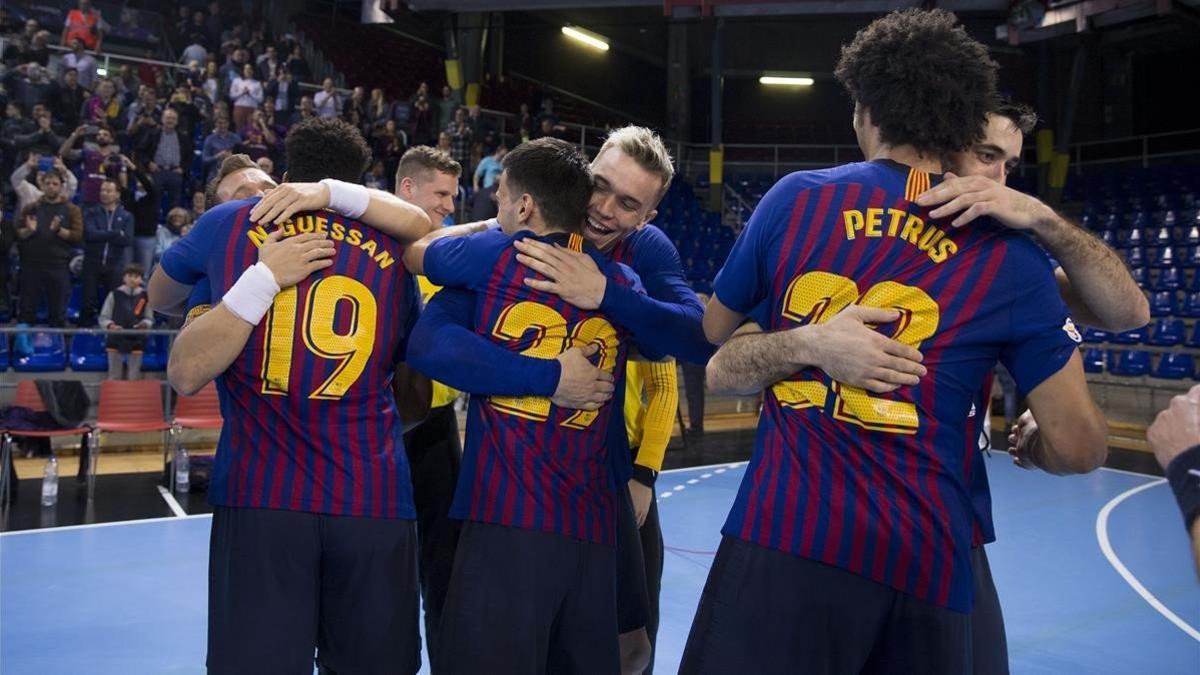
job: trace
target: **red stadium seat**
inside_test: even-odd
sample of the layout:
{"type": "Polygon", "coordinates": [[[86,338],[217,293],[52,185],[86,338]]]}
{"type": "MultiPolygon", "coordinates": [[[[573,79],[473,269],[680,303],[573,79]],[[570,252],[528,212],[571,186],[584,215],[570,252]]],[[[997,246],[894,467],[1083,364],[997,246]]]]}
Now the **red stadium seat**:
{"type": "Polygon", "coordinates": [[[134,381],[106,380],[101,383],[99,407],[96,426],[97,433],[93,440],[94,445],[89,468],[89,498],[93,495],[96,470],[104,433],[135,433],[159,431],[164,433],[163,443],[167,443],[166,434],[172,426],[164,419],[162,382],[158,380],[144,380],[134,381]]]}
{"type": "MultiPolygon", "coordinates": [[[[179,442],[179,436],[184,429],[219,429],[224,425],[215,384],[211,382],[193,396],[180,396],[176,402],[171,431],[171,442],[164,446],[164,470],[173,450],[179,442]]],[[[175,490],[174,480],[175,476],[173,471],[167,471],[170,490],[175,490]]]]}
{"type": "MultiPolygon", "coordinates": [[[[13,440],[17,438],[49,438],[80,435],[82,442],[87,443],[93,430],[91,426],[83,425],[78,427],[69,429],[37,430],[0,430],[0,501],[0,505],[7,505],[9,486],[7,480],[9,475],[7,468],[11,460],[13,440]]],[[[35,412],[46,412],[46,408],[34,380],[23,380],[18,382],[14,405],[31,409],[35,412]]]]}

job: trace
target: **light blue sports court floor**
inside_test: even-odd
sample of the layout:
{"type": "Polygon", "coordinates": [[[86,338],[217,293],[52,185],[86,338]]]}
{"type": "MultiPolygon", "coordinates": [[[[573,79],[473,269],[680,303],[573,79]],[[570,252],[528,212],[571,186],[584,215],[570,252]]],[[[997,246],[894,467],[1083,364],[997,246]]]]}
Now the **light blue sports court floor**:
{"type": "MultiPolygon", "coordinates": [[[[1105,673],[1138,674],[1200,673],[1200,591],[1181,520],[1168,486],[1157,478],[1105,469],[1084,477],[1058,478],[1013,468],[1003,452],[987,460],[994,491],[998,541],[987,548],[1004,610],[1013,673],[1105,673]]],[[[210,517],[198,516],[0,534],[0,671],[6,675],[77,673],[200,673],[204,671],[207,553],[210,517]]],[[[657,673],[675,673],[724,518],[744,469],[744,463],[669,471],[660,476],[658,490],[666,553],[657,673]]]]}

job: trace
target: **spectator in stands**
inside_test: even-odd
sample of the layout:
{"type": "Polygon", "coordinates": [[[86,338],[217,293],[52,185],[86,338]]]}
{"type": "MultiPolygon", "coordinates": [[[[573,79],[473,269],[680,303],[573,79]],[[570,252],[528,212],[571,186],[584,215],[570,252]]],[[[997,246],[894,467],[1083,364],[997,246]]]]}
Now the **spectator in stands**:
{"type": "Polygon", "coordinates": [[[435,102],[435,108],[437,115],[437,129],[447,129],[457,118],[457,112],[462,105],[461,99],[457,94],[448,84],[442,87],[442,97],[435,102]]]}
{"type": "Polygon", "coordinates": [[[293,113],[289,121],[289,125],[293,125],[306,119],[316,116],[316,109],[313,101],[313,97],[304,94],[299,100],[299,109],[293,113]]]}
{"type": "Polygon", "coordinates": [[[220,67],[219,72],[220,77],[223,87],[228,89],[236,79],[244,76],[244,66],[249,64],[249,53],[244,49],[239,47],[234,49],[231,53],[225,64],[220,67]]]}
{"type": "Polygon", "coordinates": [[[7,40],[3,52],[2,56],[4,67],[10,71],[16,68],[17,66],[27,62],[24,57],[28,46],[28,42],[24,35],[18,35],[7,40]]]}
{"type": "Polygon", "coordinates": [[[177,132],[178,116],[174,110],[168,109],[162,113],[162,125],[143,135],[143,140],[137,144],[137,152],[152,176],[156,184],[166,195],[168,208],[179,205],[185,178],[185,162],[190,163],[192,156],[192,139],[177,132]]]}
{"type": "Polygon", "coordinates": [[[221,37],[225,27],[225,18],[221,12],[221,5],[219,0],[213,0],[209,3],[208,10],[208,15],[205,21],[205,33],[208,40],[208,46],[214,50],[219,48],[221,44],[221,37]]]}
{"type": "Polygon", "coordinates": [[[264,94],[262,83],[255,76],[255,69],[251,64],[245,63],[242,67],[242,74],[231,83],[229,94],[233,102],[233,121],[235,128],[242,129],[250,123],[252,115],[263,104],[264,94]]]}
{"type": "Polygon", "coordinates": [[[117,95],[117,89],[115,83],[110,79],[104,78],[98,83],[96,93],[90,98],[85,106],[83,117],[85,121],[95,123],[115,129],[122,116],[123,107],[122,102],[117,95]]]}
{"type": "Polygon", "coordinates": [[[299,86],[292,79],[291,73],[286,67],[281,65],[276,69],[274,78],[267,81],[264,92],[266,98],[273,101],[273,107],[277,120],[287,122],[296,110],[297,103],[300,98],[299,86]]]}
{"type": "Polygon", "coordinates": [[[65,129],[72,129],[80,124],[80,116],[89,94],[80,84],[77,72],[74,68],[67,68],[61,81],[55,84],[51,92],[49,103],[49,107],[54,119],[65,129]]]}
{"type": "Polygon", "coordinates": [[[194,190],[192,197],[192,204],[190,212],[190,218],[193,223],[203,215],[206,210],[205,201],[205,196],[203,190],[194,190]]]}
{"type": "Polygon", "coordinates": [[[126,133],[136,144],[136,139],[148,129],[156,127],[161,116],[163,109],[158,99],[157,93],[153,87],[142,85],[139,89],[138,100],[128,107],[126,117],[126,133]]]}
{"type": "Polygon", "coordinates": [[[52,85],[48,69],[35,63],[27,63],[16,68],[14,72],[12,98],[26,110],[32,110],[36,104],[44,104],[49,101],[52,90],[52,85]]]}
{"type": "Polygon", "coordinates": [[[322,86],[322,90],[317,92],[313,99],[313,102],[317,115],[321,117],[337,117],[342,109],[341,98],[334,89],[333,79],[328,77],[323,80],[322,86]]]}
{"type": "Polygon", "coordinates": [[[258,77],[261,81],[267,82],[273,79],[283,64],[279,58],[277,52],[276,47],[268,45],[265,49],[264,53],[258,56],[255,63],[258,77]]]}
{"type": "Polygon", "coordinates": [[[73,250],[82,240],[83,227],[81,210],[65,198],[62,192],[65,171],[55,167],[44,172],[40,177],[41,197],[21,210],[16,230],[20,260],[21,313],[20,321],[31,325],[35,323],[40,302],[45,299],[49,312],[49,326],[65,327],[66,302],[69,291],[69,262],[73,250]]]}
{"type": "Polygon", "coordinates": [[[363,184],[368,188],[386,191],[390,191],[385,163],[383,159],[375,158],[370,168],[363,178],[363,184]]]}
{"type": "Polygon", "coordinates": [[[200,8],[193,8],[191,15],[191,23],[189,24],[188,31],[191,34],[199,34],[207,47],[208,45],[206,22],[206,14],[204,10],[200,8]]]}
{"type": "MultiPolygon", "coordinates": [[[[192,33],[191,22],[192,7],[187,3],[179,3],[176,8],[177,10],[177,15],[171,27],[172,31],[171,39],[174,45],[185,44],[185,41],[189,39],[192,33]]],[[[182,63],[188,63],[185,59],[182,63]]],[[[203,36],[200,41],[203,42],[203,36]]]]}
{"type": "Polygon", "coordinates": [[[375,158],[384,160],[386,176],[391,181],[402,157],[408,148],[407,135],[398,126],[394,119],[389,119],[384,122],[383,129],[373,137],[373,153],[375,158]]]}
{"type": "Polygon", "coordinates": [[[553,119],[550,117],[540,117],[539,127],[531,139],[536,139],[545,137],[560,138],[559,132],[559,128],[555,126],[553,119]]]}
{"type": "Polygon", "coordinates": [[[266,121],[265,113],[261,110],[254,110],[250,120],[241,130],[241,151],[249,156],[254,160],[267,157],[276,146],[277,138],[274,131],[266,121]]]}
{"type": "Polygon", "coordinates": [[[184,135],[190,138],[196,138],[197,131],[202,122],[202,114],[199,107],[195,105],[192,88],[186,80],[181,80],[175,88],[167,104],[167,108],[174,110],[179,118],[179,127],[184,135]]]}
{"type": "Polygon", "coordinates": [[[369,127],[367,121],[366,92],[364,86],[355,86],[352,90],[351,96],[344,103],[342,109],[342,118],[360,130],[364,137],[369,137],[369,127]]]}
{"type": "MultiPolygon", "coordinates": [[[[161,260],[162,256],[174,243],[187,234],[194,222],[190,211],[181,207],[177,207],[170,210],[164,224],[158,226],[154,254],[155,262],[161,260]]],[[[201,205],[203,202],[203,193],[198,193],[201,197],[201,205]]]]}
{"type": "Polygon", "coordinates": [[[429,99],[429,84],[425,81],[421,81],[418,85],[417,89],[409,99],[410,103],[415,104],[419,98],[429,99]]]}
{"type": "Polygon", "coordinates": [[[497,134],[496,130],[490,121],[481,114],[481,107],[477,105],[468,106],[467,121],[468,125],[471,129],[473,142],[481,149],[486,148],[490,149],[496,146],[498,142],[497,134]]]}
{"type": "Polygon", "coordinates": [[[412,105],[410,120],[411,132],[409,136],[413,145],[430,145],[442,130],[434,127],[434,117],[428,99],[420,95],[412,105]]]}
{"type": "Polygon", "coordinates": [[[208,58],[208,52],[204,44],[204,35],[197,33],[192,33],[190,37],[190,43],[183,49],[179,63],[188,64],[195,62],[202,64],[206,63],[208,58]]]}
{"type": "Polygon", "coordinates": [[[477,191],[482,190],[489,190],[493,188],[502,170],[501,163],[508,150],[506,142],[500,141],[489,155],[481,159],[473,175],[473,189],[477,191]]]}
{"type": "Polygon", "coordinates": [[[27,208],[37,202],[45,195],[43,184],[48,171],[57,171],[60,181],[65,177],[65,184],[60,185],[58,194],[68,200],[74,196],[78,188],[78,181],[58,157],[44,157],[32,152],[25,162],[15,168],[10,178],[10,183],[17,197],[14,213],[19,215],[27,208]],[[31,173],[35,175],[36,185],[28,180],[31,173]]]}
{"type": "Polygon", "coordinates": [[[13,142],[17,136],[32,132],[37,127],[32,119],[23,116],[21,105],[10,101],[5,106],[5,115],[3,120],[0,124],[0,175],[9,175],[15,167],[18,153],[13,142]]]}
{"type": "Polygon", "coordinates": [[[522,143],[531,140],[536,126],[534,119],[530,111],[528,103],[522,102],[520,106],[518,117],[518,127],[522,143]]]}
{"type": "Polygon", "coordinates": [[[37,19],[32,17],[26,19],[23,26],[23,31],[20,37],[24,38],[27,45],[32,43],[32,41],[35,35],[42,30],[40,24],[37,19]]]}
{"type": "Polygon", "coordinates": [[[369,138],[371,134],[376,134],[384,128],[387,121],[392,118],[392,107],[385,99],[383,90],[379,88],[374,88],[366,105],[366,114],[365,118],[369,126],[370,130],[369,138]]]}
{"type": "Polygon", "coordinates": [[[71,11],[67,14],[60,42],[64,46],[71,46],[76,39],[80,40],[86,48],[95,52],[101,52],[103,39],[108,28],[99,11],[93,8],[91,0],[79,0],[77,9],[71,11]]]}
{"type": "Polygon", "coordinates": [[[310,69],[302,54],[302,46],[298,43],[293,46],[287,62],[287,67],[294,81],[298,83],[308,82],[312,82],[312,74],[310,69]]]}
{"type": "Polygon", "coordinates": [[[151,269],[154,261],[154,254],[161,202],[161,191],[152,178],[143,168],[129,158],[122,156],[122,161],[127,173],[126,187],[122,192],[122,201],[125,207],[132,215],[134,222],[134,261],[142,265],[144,269],[151,269]]]}
{"type": "Polygon", "coordinates": [[[206,64],[203,82],[201,87],[203,92],[213,105],[222,98],[224,90],[219,76],[217,64],[213,61],[210,61],[206,64]]]}
{"type": "Polygon", "coordinates": [[[72,45],[72,51],[62,56],[62,74],[59,81],[65,78],[66,74],[72,70],[76,71],[79,85],[90,91],[95,84],[97,69],[97,62],[95,57],[85,50],[82,40],[75,38],[72,45]]]}
{"type": "Polygon", "coordinates": [[[82,302],[80,320],[81,325],[88,325],[96,321],[99,301],[119,285],[127,248],[133,244],[134,232],[133,216],[120,204],[121,188],[115,180],[105,179],[100,186],[99,203],[87,207],[83,214],[84,234],[84,255],[82,275],[82,302]]]}
{"type": "Polygon", "coordinates": [[[138,69],[128,64],[124,64],[119,68],[117,77],[114,80],[117,95],[121,98],[122,105],[126,106],[132,103],[136,100],[136,95],[140,88],[144,83],[141,81],[138,69]]]}
{"type": "MultiPolygon", "coordinates": [[[[154,326],[154,312],[149,309],[143,284],[145,269],[136,263],[132,263],[124,268],[123,283],[107,295],[100,315],[99,326],[107,330],[128,329],[148,329],[154,326]]],[[[109,335],[106,339],[106,352],[108,360],[108,379],[120,379],[137,380],[141,379],[141,366],[146,337],[129,335],[109,335]],[[123,362],[127,362],[127,373],[123,373],[123,362]]]]}
{"type": "Polygon", "coordinates": [[[236,146],[241,142],[241,138],[238,134],[231,131],[228,118],[219,115],[216,120],[214,131],[204,140],[202,151],[203,174],[206,181],[208,177],[224,158],[230,155],[236,146]]]}
{"type": "Polygon", "coordinates": [[[44,68],[49,67],[50,55],[49,43],[50,37],[50,33],[45,30],[41,30],[34,35],[30,45],[25,52],[23,58],[25,63],[36,63],[44,68]]]}
{"type": "MultiPolygon", "coordinates": [[[[80,191],[82,203],[86,206],[98,203],[100,199],[101,184],[106,180],[127,181],[127,177],[121,176],[126,166],[111,130],[106,127],[85,124],[78,126],[59,148],[58,153],[66,162],[79,166],[83,177],[80,191]],[[84,140],[82,149],[74,149],[80,140],[84,140]],[[94,135],[94,142],[87,141],[88,135],[94,135]]],[[[127,183],[120,183],[124,188],[127,183]]]]}
{"type": "Polygon", "coordinates": [[[468,124],[466,109],[460,108],[455,111],[453,121],[444,130],[450,135],[451,143],[450,153],[453,159],[459,162],[464,171],[463,183],[467,181],[465,172],[469,171],[473,138],[472,127],[468,124]]]}
{"type": "Polygon", "coordinates": [[[39,105],[36,109],[34,119],[36,126],[33,132],[13,138],[15,148],[19,151],[27,151],[45,156],[55,156],[64,140],[53,131],[53,118],[44,105],[39,105]]]}
{"type": "Polygon", "coordinates": [[[275,181],[279,183],[279,178],[275,173],[275,168],[274,161],[269,157],[265,156],[255,160],[255,163],[261,171],[275,181]]]}
{"type": "Polygon", "coordinates": [[[452,143],[450,134],[444,131],[439,134],[436,149],[437,149],[448,154],[452,151],[452,143]]]}

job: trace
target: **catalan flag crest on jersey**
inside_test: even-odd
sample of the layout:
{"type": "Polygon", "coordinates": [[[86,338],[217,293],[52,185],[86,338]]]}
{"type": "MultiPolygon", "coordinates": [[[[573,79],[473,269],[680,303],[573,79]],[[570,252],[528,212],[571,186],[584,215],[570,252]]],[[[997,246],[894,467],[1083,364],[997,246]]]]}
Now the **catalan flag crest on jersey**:
{"type": "MultiPolygon", "coordinates": [[[[560,408],[544,397],[473,396],[470,403],[464,457],[451,515],[457,518],[558,533],[585,541],[612,543],[615,518],[613,483],[609,464],[609,422],[614,406],[612,401],[595,412],[560,408]]],[[[525,231],[511,237],[495,230],[466,237],[440,239],[427,249],[424,269],[430,280],[441,285],[468,288],[477,292],[475,332],[513,351],[539,358],[555,358],[566,349],[594,344],[600,347],[592,362],[611,373],[622,387],[629,336],[596,312],[577,309],[554,295],[533,290],[524,284],[525,278],[540,278],[537,273],[517,261],[513,240],[535,236],[525,231]]],[[[581,236],[564,234],[536,238],[577,250],[585,250],[581,236]]],[[[592,249],[588,250],[603,271],[614,265],[592,249]]],[[[618,277],[635,286],[636,277],[621,265],[618,277]]]]}
{"type": "Polygon", "coordinates": [[[1024,395],[1064,366],[1076,347],[1064,327],[1067,317],[1045,254],[1028,238],[983,219],[957,230],[912,202],[940,178],[885,159],[786,176],[764,196],[714,283],[715,294],[726,307],[753,315],[768,331],[827,321],[852,304],[900,310],[900,320],[876,330],[921,350],[928,372],[918,385],[880,396],[832,380],[822,372],[808,369],[772,386],[766,394],[754,453],[724,530],[725,534],[834,565],[944,607],[968,612],[972,604],[972,582],[968,556],[975,518],[968,484],[977,477],[976,427],[969,409],[997,360],[1009,367],[1024,395]]]}
{"type": "MultiPolygon", "coordinates": [[[[406,338],[420,308],[415,281],[401,263],[402,248],[396,241],[353,220],[325,211],[299,215],[283,228],[286,235],[324,231],[335,244],[334,264],[278,294],[270,311],[253,331],[243,352],[219,379],[224,422],[209,490],[211,503],[224,506],[285,509],[337,515],[397,518],[414,518],[409,470],[402,443],[402,429],[391,388],[395,363],[403,358],[406,338]]],[[[222,204],[203,215],[191,232],[164,255],[163,267],[174,280],[194,284],[207,279],[214,298],[220,298],[257,259],[259,246],[269,230],[250,224],[248,215],[256,199],[222,204]]]]}

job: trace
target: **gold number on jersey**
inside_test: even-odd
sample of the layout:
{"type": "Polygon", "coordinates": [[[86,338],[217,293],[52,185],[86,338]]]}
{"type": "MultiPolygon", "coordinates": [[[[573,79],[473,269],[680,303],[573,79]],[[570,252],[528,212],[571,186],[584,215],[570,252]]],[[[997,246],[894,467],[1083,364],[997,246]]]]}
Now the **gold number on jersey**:
{"type": "MultiPolygon", "coordinates": [[[[936,332],[940,317],[938,305],[929,295],[919,288],[888,281],[877,283],[861,295],[853,279],[825,272],[810,272],[799,276],[789,284],[784,300],[783,317],[816,325],[829,320],[851,304],[878,308],[899,310],[901,314],[893,339],[916,348],[936,332]]],[[[872,430],[904,434],[916,434],[920,423],[915,404],[870,394],[863,389],[834,382],[831,392],[822,382],[788,381],[775,384],[772,391],[782,406],[797,409],[815,406],[824,408],[829,396],[833,397],[834,418],[872,430]]]]}
{"type": "MultiPolygon", "coordinates": [[[[318,357],[339,362],[333,373],[308,397],[315,400],[337,400],[343,397],[362,374],[374,349],[377,320],[377,302],[371,290],[361,282],[346,276],[336,275],[318,280],[310,288],[305,297],[301,330],[305,347],[318,357]],[[342,334],[335,330],[336,309],[345,302],[350,313],[349,332],[342,334]]],[[[268,315],[264,341],[264,356],[262,374],[263,394],[288,395],[298,306],[298,290],[292,287],[279,292],[268,315]]]]}
{"type": "MultiPolygon", "coordinates": [[[[530,330],[537,331],[531,342],[520,354],[534,358],[553,359],[570,347],[583,346],[594,342],[599,346],[600,368],[611,373],[615,368],[618,344],[616,332],[610,323],[600,317],[591,317],[575,325],[568,335],[566,319],[553,308],[534,302],[522,301],[505,308],[498,317],[492,332],[494,337],[508,341],[518,341],[530,330]]],[[[548,419],[551,407],[550,398],[533,396],[515,397],[493,396],[488,398],[493,407],[502,412],[543,423],[548,419]]],[[[596,411],[578,411],[561,424],[572,429],[586,429],[597,417],[596,411]]]]}

